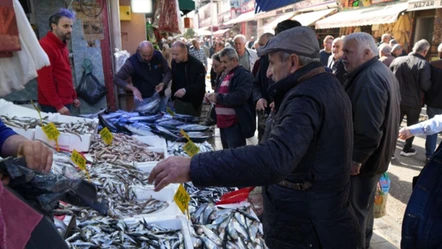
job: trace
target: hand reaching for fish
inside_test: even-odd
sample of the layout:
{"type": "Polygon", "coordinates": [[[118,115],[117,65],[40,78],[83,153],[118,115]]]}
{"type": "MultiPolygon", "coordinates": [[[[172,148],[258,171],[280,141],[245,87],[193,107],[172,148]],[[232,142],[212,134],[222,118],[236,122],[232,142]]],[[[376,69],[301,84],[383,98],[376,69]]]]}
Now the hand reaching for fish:
{"type": "Polygon", "coordinates": [[[25,156],[26,164],[28,168],[44,172],[49,172],[52,166],[53,154],[51,150],[46,146],[42,143],[38,141],[25,140],[19,144],[19,148],[18,146],[17,156],[25,156]]]}
{"type": "Polygon", "coordinates": [[[185,88],[180,88],[182,89],[177,90],[174,95],[174,96],[178,98],[182,98],[186,93],[186,92],[185,88]]]}
{"type": "Polygon", "coordinates": [[[159,191],[171,183],[183,183],[187,182],[191,180],[190,175],[190,166],[191,158],[177,157],[170,157],[165,160],[161,161],[152,171],[149,176],[148,184],[155,184],[155,191],[159,191]]]}
{"type": "Polygon", "coordinates": [[[139,100],[143,100],[142,96],[139,90],[135,87],[134,88],[133,86],[132,91],[134,98],[137,98],[139,100]]]}

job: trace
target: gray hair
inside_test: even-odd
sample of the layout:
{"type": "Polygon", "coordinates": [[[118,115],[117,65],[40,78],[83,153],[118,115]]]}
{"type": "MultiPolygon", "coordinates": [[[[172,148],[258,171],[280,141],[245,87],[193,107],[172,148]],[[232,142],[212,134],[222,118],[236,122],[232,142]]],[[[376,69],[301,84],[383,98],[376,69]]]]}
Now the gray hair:
{"type": "Polygon", "coordinates": [[[384,34],[381,36],[382,43],[385,39],[390,39],[391,38],[390,34],[386,34],[388,33],[384,34]]]}
{"type": "Polygon", "coordinates": [[[336,38],[333,40],[333,43],[337,44],[335,43],[339,42],[343,42],[344,40],[344,38],[340,37],[336,38]]]}
{"type": "Polygon", "coordinates": [[[344,39],[344,43],[350,40],[354,40],[357,41],[359,50],[360,51],[364,49],[368,49],[374,55],[378,55],[378,49],[375,42],[374,38],[369,34],[364,32],[358,32],[347,35],[344,39]]]}
{"type": "Polygon", "coordinates": [[[438,46],[437,50],[438,52],[442,52],[442,43],[438,46]]]}
{"type": "Polygon", "coordinates": [[[138,47],[138,49],[144,48],[145,47],[149,47],[153,49],[154,49],[153,44],[149,41],[145,40],[141,42],[140,43],[138,47]]]}
{"type": "Polygon", "coordinates": [[[386,55],[390,55],[392,50],[390,46],[390,45],[385,44],[381,44],[379,47],[379,52],[382,54],[386,55]]]}
{"type": "Polygon", "coordinates": [[[230,47],[227,47],[223,49],[218,53],[220,53],[220,57],[225,57],[225,56],[229,58],[230,60],[235,59],[238,61],[239,61],[239,58],[237,53],[235,49],[230,47]]]}
{"type": "MultiPolygon", "coordinates": [[[[299,60],[300,66],[304,66],[314,62],[320,62],[320,58],[313,58],[305,56],[299,55],[297,55],[297,56],[299,60]]],[[[278,51],[274,53],[278,53],[279,57],[281,61],[282,62],[283,62],[287,61],[292,53],[284,52],[282,51],[278,51]]]]}
{"type": "Polygon", "coordinates": [[[276,35],[273,34],[268,32],[263,34],[262,34],[259,39],[266,38],[268,40],[276,35]]]}
{"type": "Polygon", "coordinates": [[[247,43],[245,42],[247,41],[245,36],[241,34],[239,34],[235,36],[233,40],[234,41],[238,39],[242,39],[243,43],[247,43]]]}
{"type": "Polygon", "coordinates": [[[220,58],[220,54],[221,50],[220,52],[216,53],[213,54],[212,59],[213,60],[218,60],[216,61],[221,62],[220,58]]]}
{"type": "Polygon", "coordinates": [[[428,41],[424,39],[422,39],[415,43],[415,45],[414,45],[412,50],[414,53],[421,52],[428,51],[428,50],[430,47],[430,45],[428,41]]]}

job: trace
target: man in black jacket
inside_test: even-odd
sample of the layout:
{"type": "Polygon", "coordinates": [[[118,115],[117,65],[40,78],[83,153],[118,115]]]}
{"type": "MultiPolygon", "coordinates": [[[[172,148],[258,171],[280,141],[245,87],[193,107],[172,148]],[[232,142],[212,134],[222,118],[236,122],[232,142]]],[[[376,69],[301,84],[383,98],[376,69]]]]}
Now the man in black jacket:
{"type": "Polygon", "coordinates": [[[396,143],[398,131],[400,97],[398,81],[392,73],[377,57],[377,47],[372,36],[366,33],[354,33],[344,37],[343,53],[342,60],[347,71],[347,81],[344,86],[345,90],[350,98],[353,108],[353,125],[354,137],[351,173],[350,202],[357,216],[359,223],[361,242],[360,248],[369,248],[373,226],[373,207],[376,185],[380,177],[388,168],[396,143]]]}
{"type": "Polygon", "coordinates": [[[191,158],[171,157],[157,165],[150,174],[149,183],[155,183],[156,192],[171,182],[186,182],[191,180],[196,186],[263,186],[264,211],[263,216],[265,242],[271,249],[316,248],[357,249],[358,231],[357,222],[348,205],[348,196],[350,185],[351,144],[353,140],[351,116],[351,104],[343,88],[335,77],[326,72],[319,60],[319,44],[313,30],[308,27],[297,27],[282,32],[270,40],[260,51],[261,55],[268,54],[270,63],[268,76],[276,82],[267,90],[274,100],[275,105],[268,122],[263,141],[258,145],[198,154],[191,158]]]}
{"type": "Polygon", "coordinates": [[[177,113],[195,116],[201,116],[202,104],[205,92],[205,77],[206,71],[204,65],[197,59],[189,55],[186,44],[180,41],[176,41],[172,46],[172,95],[174,99],[175,106],[175,110],[177,113]]]}
{"type": "MultiPolygon", "coordinates": [[[[134,97],[140,100],[144,98],[149,98],[156,92],[160,92],[160,95],[164,96],[164,92],[171,79],[171,71],[166,60],[160,52],[154,49],[153,45],[148,41],[142,41],[139,46],[136,53],[129,58],[114,77],[114,84],[133,93],[134,97]],[[125,81],[131,77],[133,85],[125,81]]],[[[165,111],[166,102],[166,98],[163,97],[159,108],[161,111],[165,111]]]]}
{"type": "MultiPolygon", "coordinates": [[[[425,103],[427,106],[427,114],[429,119],[433,118],[435,115],[442,114],[442,43],[437,47],[439,58],[441,59],[431,62],[431,87],[425,94],[425,103]]],[[[425,146],[426,154],[426,161],[428,161],[433,154],[436,148],[437,140],[437,133],[432,135],[427,135],[426,140],[425,146]]]]}
{"type": "Polygon", "coordinates": [[[206,95],[207,99],[215,105],[215,109],[218,129],[219,127],[222,144],[224,149],[235,148],[246,145],[246,139],[254,135],[256,125],[253,99],[251,97],[253,82],[253,77],[251,73],[239,64],[239,58],[234,48],[224,48],[220,53],[220,58],[225,74],[221,82],[217,86],[215,92],[206,95]]]}
{"type": "MultiPolygon", "coordinates": [[[[407,126],[410,126],[419,122],[420,113],[423,105],[422,97],[424,92],[428,91],[431,86],[431,71],[430,64],[424,59],[431,45],[426,40],[422,39],[415,44],[413,48],[413,52],[408,55],[394,59],[390,65],[390,68],[398,80],[400,85],[401,99],[401,103],[400,107],[401,113],[398,125],[399,125],[406,114],[407,117],[407,126]]],[[[416,150],[412,147],[412,143],[415,137],[413,137],[406,140],[405,145],[401,152],[401,156],[412,156],[416,154],[416,150]]]]}

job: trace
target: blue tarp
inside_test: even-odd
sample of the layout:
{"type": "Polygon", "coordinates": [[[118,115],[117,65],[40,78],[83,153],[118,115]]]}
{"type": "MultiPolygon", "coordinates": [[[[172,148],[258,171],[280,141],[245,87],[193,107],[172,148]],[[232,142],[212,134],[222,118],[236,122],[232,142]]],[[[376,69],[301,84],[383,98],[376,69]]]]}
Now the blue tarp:
{"type": "Polygon", "coordinates": [[[256,4],[255,9],[255,13],[257,13],[265,11],[270,11],[276,9],[301,1],[302,0],[255,0],[256,4]]]}

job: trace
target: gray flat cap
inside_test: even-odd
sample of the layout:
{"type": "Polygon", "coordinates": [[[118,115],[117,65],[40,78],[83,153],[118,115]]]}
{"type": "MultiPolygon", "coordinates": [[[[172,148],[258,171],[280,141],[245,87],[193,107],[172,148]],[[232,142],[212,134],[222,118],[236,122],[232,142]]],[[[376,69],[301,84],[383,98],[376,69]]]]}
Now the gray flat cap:
{"type": "Polygon", "coordinates": [[[272,52],[281,51],[309,57],[312,58],[319,58],[319,53],[320,49],[318,40],[315,33],[311,28],[303,26],[293,28],[289,29],[282,32],[270,39],[266,45],[258,50],[258,55],[260,56],[265,55],[272,52]]]}

